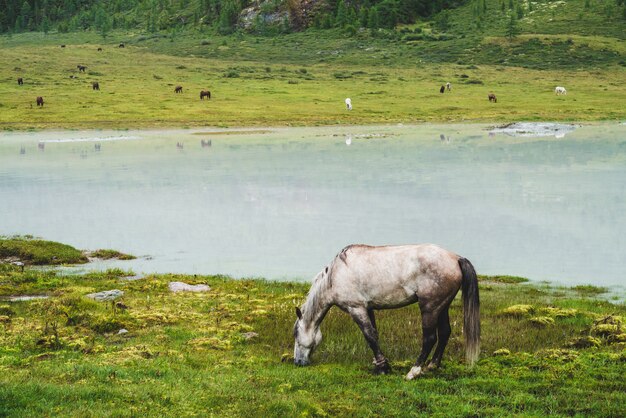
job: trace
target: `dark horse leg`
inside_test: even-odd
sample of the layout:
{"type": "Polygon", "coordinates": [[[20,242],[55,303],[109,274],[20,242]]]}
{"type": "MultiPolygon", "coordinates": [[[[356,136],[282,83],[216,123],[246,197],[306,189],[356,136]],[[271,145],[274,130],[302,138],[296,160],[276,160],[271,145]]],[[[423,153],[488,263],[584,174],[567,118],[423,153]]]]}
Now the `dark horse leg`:
{"type": "Polygon", "coordinates": [[[376,328],[374,314],[373,310],[368,310],[364,308],[350,308],[348,312],[361,330],[367,342],[374,354],[375,374],[386,374],[391,372],[390,365],[380,349],[378,342],[378,333],[376,328]]]}
{"type": "Polygon", "coordinates": [[[422,329],[423,333],[422,342],[422,348],[414,367],[409,372],[406,377],[407,380],[411,380],[423,373],[422,369],[433,347],[437,341],[437,323],[439,310],[434,312],[430,309],[420,303],[420,309],[422,313],[422,329]]]}
{"type": "Polygon", "coordinates": [[[438,337],[437,346],[434,353],[431,361],[428,367],[429,370],[439,367],[442,359],[443,354],[451,334],[451,330],[449,318],[449,305],[443,309],[443,310],[439,316],[437,324],[437,333],[438,337]]]}

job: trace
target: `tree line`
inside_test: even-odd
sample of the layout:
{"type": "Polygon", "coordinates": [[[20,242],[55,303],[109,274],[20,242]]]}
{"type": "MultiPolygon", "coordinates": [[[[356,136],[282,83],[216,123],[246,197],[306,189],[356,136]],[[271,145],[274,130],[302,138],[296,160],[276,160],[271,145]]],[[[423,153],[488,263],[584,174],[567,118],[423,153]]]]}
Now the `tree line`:
{"type": "MultiPolygon", "coordinates": [[[[252,5],[252,0],[0,0],[0,33],[12,32],[41,31],[46,33],[51,30],[62,32],[86,30],[99,30],[104,37],[111,29],[143,29],[149,32],[178,29],[191,26],[205,28],[212,28],[222,33],[228,33],[237,29],[238,20],[242,10],[252,5]]],[[[283,11],[285,18],[279,27],[285,31],[302,30],[308,27],[327,28],[341,27],[392,28],[401,23],[411,23],[421,17],[428,17],[442,10],[460,5],[465,0],[321,0],[317,1],[293,0],[269,0],[261,4],[261,13],[249,30],[260,31],[267,29],[266,20],[263,15],[283,11]],[[313,4],[312,10],[306,10],[313,4]]]]}

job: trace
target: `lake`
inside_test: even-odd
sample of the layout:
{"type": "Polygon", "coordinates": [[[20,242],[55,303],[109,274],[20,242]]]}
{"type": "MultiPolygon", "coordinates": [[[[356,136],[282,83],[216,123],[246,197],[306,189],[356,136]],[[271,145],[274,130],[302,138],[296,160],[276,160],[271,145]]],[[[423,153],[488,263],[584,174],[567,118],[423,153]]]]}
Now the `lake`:
{"type": "Polygon", "coordinates": [[[307,281],[349,243],[390,244],[434,242],[469,258],[480,274],[507,274],[568,284],[623,285],[626,267],[626,126],[617,122],[579,127],[565,134],[540,137],[512,136],[507,132],[491,133],[486,125],[442,125],[244,129],[207,129],[132,131],[0,132],[0,235],[29,234],[87,249],[112,248],[140,256],[139,260],[94,263],[90,268],[118,267],[139,273],[162,272],[213,274],[307,281]]]}

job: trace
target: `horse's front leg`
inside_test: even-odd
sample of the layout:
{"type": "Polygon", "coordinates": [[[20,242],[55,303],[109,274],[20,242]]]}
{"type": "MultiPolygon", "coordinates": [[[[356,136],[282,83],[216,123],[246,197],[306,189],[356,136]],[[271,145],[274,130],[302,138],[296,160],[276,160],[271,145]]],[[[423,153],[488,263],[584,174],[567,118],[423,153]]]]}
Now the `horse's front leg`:
{"type": "Polygon", "coordinates": [[[378,333],[375,324],[374,311],[363,308],[350,308],[348,312],[361,330],[367,342],[374,354],[375,374],[387,374],[391,372],[391,368],[387,360],[380,349],[378,342],[378,333]]]}

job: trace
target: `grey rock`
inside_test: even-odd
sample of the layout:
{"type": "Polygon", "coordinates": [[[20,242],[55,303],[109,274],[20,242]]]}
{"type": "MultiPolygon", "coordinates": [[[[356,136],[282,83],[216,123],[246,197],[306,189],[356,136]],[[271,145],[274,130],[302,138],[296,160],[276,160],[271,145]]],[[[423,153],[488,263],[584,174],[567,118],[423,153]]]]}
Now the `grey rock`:
{"type": "Polygon", "coordinates": [[[119,330],[117,334],[120,335],[121,335],[125,334],[129,332],[127,329],[122,328],[122,329],[119,330]]]}
{"type": "Polygon", "coordinates": [[[93,299],[97,301],[110,301],[115,300],[123,296],[124,292],[117,289],[110,290],[88,294],[87,293],[86,297],[93,299]]]}
{"type": "Polygon", "coordinates": [[[185,291],[190,292],[207,292],[211,290],[209,286],[204,284],[191,285],[183,282],[170,282],[168,286],[171,292],[181,292],[185,291]]]}

